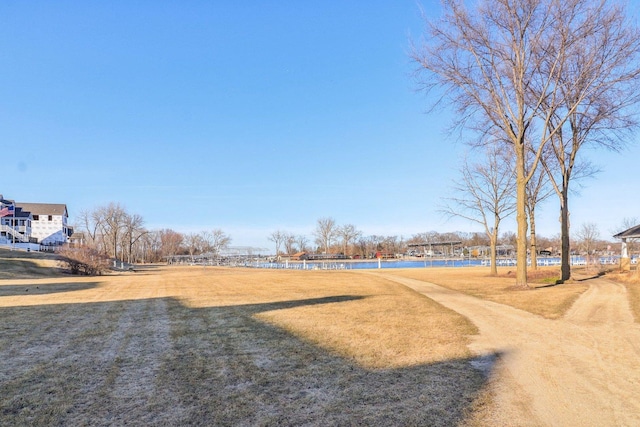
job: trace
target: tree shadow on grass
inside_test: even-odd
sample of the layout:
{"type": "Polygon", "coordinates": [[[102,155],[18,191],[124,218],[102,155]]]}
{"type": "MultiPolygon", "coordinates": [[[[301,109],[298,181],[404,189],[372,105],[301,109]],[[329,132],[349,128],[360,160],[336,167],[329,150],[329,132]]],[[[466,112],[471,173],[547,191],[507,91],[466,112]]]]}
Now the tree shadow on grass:
{"type": "Polygon", "coordinates": [[[60,283],[31,284],[11,285],[0,285],[0,297],[22,295],[35,295],[50,294],[62,292],[78,291],[92,289],[98,287],[101,282],[94,282],[60,283]]]}
{"type": "Polygon", "coordinates": [[[35,260],[8,258],[0,258],[0,280],[5,279],[43,278],[50,277],[58,277],[63,275],[62,270],[48,266],[41,265],[35,260]]]}
{"type": "Polygon", "coordinates": [[[171,298],[93,303],[0,308],[0,394],[0,418],[9,425],[205,425],[318,426],[322,425],[415,426],[449,426],[461,424],[488,382],[486,372],[471,365],[472,359],[460,359],[396,369],[368,369],[299,338],[282,329],[255,320],[256,313],[312,304],[342,303],[363,297],[343,295],[324,298],[224,307],[190,308],[171,298]]]}

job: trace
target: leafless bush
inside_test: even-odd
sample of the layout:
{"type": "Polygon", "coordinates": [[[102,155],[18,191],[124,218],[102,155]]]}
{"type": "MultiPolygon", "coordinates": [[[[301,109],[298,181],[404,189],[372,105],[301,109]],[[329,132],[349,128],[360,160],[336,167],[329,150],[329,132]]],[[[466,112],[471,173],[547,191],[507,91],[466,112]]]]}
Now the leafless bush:
{"type": "Polygon", "coordinates": [[[61,262],[65,268],[71,271],[72,274],[87,275],[99,275],[108,270],[109,266],[109,262],[108,258],[101,254],[95,249],[87,247],[83,247],[71,248],[67,247],[59,251],[59,255],[61,256],[61,262]]]}

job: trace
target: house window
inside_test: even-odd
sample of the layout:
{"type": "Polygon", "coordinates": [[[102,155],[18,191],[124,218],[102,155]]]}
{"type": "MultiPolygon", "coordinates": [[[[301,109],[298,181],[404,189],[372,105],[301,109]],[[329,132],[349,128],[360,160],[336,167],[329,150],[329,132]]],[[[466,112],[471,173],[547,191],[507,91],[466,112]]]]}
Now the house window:
{"type": "Polygon", "coordinates": [[[34,221],[38,221],[39,219],[39,215],[33,215],[33,219],[34,221]]]}
{"type": "Polygon", "coordinates": [[[52,221],[53,220],[53,216],[51,215],[48,216],[48,221],[52,221]]]}

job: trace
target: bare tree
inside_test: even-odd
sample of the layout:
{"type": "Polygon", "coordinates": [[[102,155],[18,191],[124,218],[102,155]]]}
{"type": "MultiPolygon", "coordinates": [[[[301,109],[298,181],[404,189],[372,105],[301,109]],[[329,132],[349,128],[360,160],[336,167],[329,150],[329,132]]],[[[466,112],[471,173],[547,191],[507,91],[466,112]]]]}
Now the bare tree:
{"type": "Polygon", "coordinates": [[[282,244],[285,239],[286,233],[280,230],[277,230],[273,232],[268,236],[268,240],[269,240],[275,244],[275,247],[276,251],[274,255],[279,256],[280,252],[280,248],[282,244]]]}
{"type": "Polygon", "coordinates": [[[201,249],[203,245],[203,241],[201,235],[197,233],[190,233],[186,235],[185,234],[183,243],[193,262],[195,255],[201,253],[201,249]]]}
{"type": "Polygon", "coordinates": [[[384,250],[384,245],[385,237],[381,235],[371,235],[366,239],[368,240],[367,244],[368,254],[366,255],[371,256],[376,252],[384,250]]]}
{"type": "Polygon", "coordinates": [[[568,204],[570,183],[577,178],[591,175],[596,171],[586,162],[579,163],[578,156],[583,146],[587,145],[618,150],[629,140],[630,132],[637,124],[635,107],[640,99],[639,75],[640,31],[626,16],[625,10],[619,4],[604,1],[598,2],[578,0],[570,0],[557,14],[554,35],[556,42],[547,55],[560,57],[560,61],[551,64],[544,60],[543,66],[555,75],[557,83],[556,101],[547,107],[550,112],[548,125],[558,130],[551,135],[551,161],[545,164],[560,202],[561,234],[562,242],[561,280],[568,280],[570,276],[570,229],[568,204]]]}
{"type": "Polygon", "coordinates": [[[323,248],[325,253],[329,253],[330,248],[332,243],[336,236],[337,228],[334,218],[326,217],[317,220],[316,228],[314,232],[314,236],[316,237],[316,242],[319,246],[323,248]]]}
{"type": "Polygon", "coordinates": [[[141,260],[144,264],[144,262],[157,262],[161,260],[161,242],[159,230],[150,230],[141,240],[142,249],[141,252],[141,260]]]}
{"type": "Polygon", "coordinates": [[[384,251],[392,254],[396,254],[402,251],[402,246],[403,248],[404,243],[401,237],[394,235],[389,235],[384,238],[383,243],[384,251]]]}
{"type": "Polygon", "coordinates": [[[356,226],[352,224],[348,224],[337,228],[336,233],[341,239],[343,254],[346,255],[348,254],[348,250],[349,244],[357,239],[362,235],[361,231],[357,230],[356,226]]]}
{"type": "MultiPolygon", "coordinates": [[[[598,104],[598,99],[621,89],[630,89],[631,85],[612,84],[606,89],[600,82],[623,70],[605,69],[623,59],[626,64],[635,62],[636,46],[628,43],[620,15],[601,13],[606,9],[623,10],[615,7],[609,8],[604,1],[580,0],[482,0],[474,11],[467,10],[462,0],[443,0],[445,15],[441,20],[430,22],[428,42],[414,50],[413,57],[418,64],[425,89],[440,87],[458,110],[457,124],[478,132],[484,142],[487,138],[507,141],[512,149],[516,175],[517,260],[516,286],[527,287],[527,233],[526,186],[534,174],[546,145],[564,129],[575,124],[584,129],[575,118],[578,106],[587,104],[605,107],[605,102],[598,104]],[[583,52],[588,62],[577,62],[583,52]],[[527,162],[527,153],[533,153],[531,161],[527,162]],[[618,29],[609,33],[607,26],[618,29]],[[566,79],[572,71],[574,79],[566,79]],[[574,99],[567,101],[569,93],[574,99]],[[598,68],[596,61],[605,68],[598,68]]],[[[635,89],[628,94],[618,93],[625,102],[611,105],[611,111],[619,112],[635,100],[635,89]]]]}
{"type": "Polygon", "coordinates": [[[98,207],[91,211],[81,211],[79,220],[87,238],[87,244],[106,256],[131,262],[136,262],[136,245],[148,232],[144,227],[144,220],[141,215],[128,213],[119,203],[112,202],[107,205],[98,207]]]}
{"type": "Polygon", "coordinates": [[[98,224],[95,220],[93,213],[87,210],[82,210],[78,215],[77,221],[78,221],[82,229],[86,234],[86,241],[85,243],[95,248],[98,237],[98,224]]]}
{"type": "Polygon", "coordinates": [[[164,258],[176,255],[180,252],[180,248],[184,240],[184,236],[182,234],[170,229],[164,229],[159,231],[160,243],[161,250],[160,257],[164,258]]]}
{"type": "Polygon", "coordinates": [[[306,236],[302,235],[297,235],[299,236],[295,236],[295,243],[298,247],[299,251],[306,251],[307,249],[308,239],[306,236]]]}
{"type": "MultiPolygon", "coordinates": [[[[429,43],[414,51],[413,58],[420,65],[423,77],[427,71],[426,89],[441,86],[458,111],[458,124],[479,132],[480,136],[507,141],[512,148],[516,177],[517,261],[516,285],[527,288],[527,246],[526,185],[529,179],[526,166],[526,155],[529,150],[527,136],[540,114],[542,100],[531,97],[532,78],[538,80],[538,84],[544,87],[549,86],[550,76],[545,77],[536,72],[539,66],[536,62],[537,52],[545,49],[547,36],[550,26],[550,1],[535,0],[507,0],[481,1],[475,13],[468,11],[461,0],[443,0],[445,15],[441,20],[431,22],[429,28],[429,43]]],[[[532,165],[534,170],[546,138],[543,134],[540,146],[530,150],[536,154],[532,165]]]]}
{"type": "Polygon", "coordinates": [[[596,243],[599,238],[600,234],[597,225],[594,223],[584,223],[579,229],[576,234],[576,238],[581,246],[582,250],[586,253],[586,262],[589,267],[591,263],[591,258],[590,258],[593,253],[596,243]]]}
{"type": "Polygon", "coordinates": [[[130,263],[135,260],[133,258],[134,246],[142,237],[149,232],[144,227],[144,219],[139,214],[126,214],[124,219],[123,230],[123,237],[126,248],[127,262],[130,263]]]}
{"type": "MultiPolygon", "coordinates": [[[[543,168],[537,168],[526,186],[526,193],[527,197],[526,204],[527,214],[529,221],[530,229],[529,233],[530,237],[529,241],[530,245],[531,269],[537,270],[537,258],[538,252],[536,226],[536,207],[553,195],[554,191],[549,182],[549,177],[543,168]]],[[[542,155],[541,162],[546,158],[542,155]]]]}
{"type": "Polygon", "coordinates": [[[229,246],[232,240],[230,236],[229,236],[220,229],[214,229],[211,233],[212,238],[211,243],[211,250],[215,255],[219,255],[221,251],[229,246]]]}
{"type": "Polygon", "coordinates": [[[472,221],[482,225],[489,240],[491,249],[491,275],[497,275],[497,245],[500,224],[502,220],[515,212],[514,196],[513,192],[515,176],[511,157],[505,155],[498,145],[485,147],[484,160],[475,164],[469,164],[465,158],[460,171],[462,176],[461,181],[454,183],[455,196],[445,199],[451,203],[443,208],[443,212],[451,216],[458,216],[472,221]]]}
{"type": "Polygon", "coordinates": [[[212,245],[213,237],[211,232],[206,230],[204,230],[199,233],[201,245],[200,251],[203,253],[210,252],[212,251],[212,245]]]}
{"type": "Polygon", "coordinates": [[[294,246],[296,242],[296,239],[294,235],[290,233],[284,233],[283,242],[286,254],[293,254],[294,252],[294,246]]]}
{"type": "Polygon", "coordinates": [[[118,251],[122,246],[122,235],[124,232],[127,214],[125,209],[119,203],[111,202],[109,205],[97,208],[93,212],[92,217],[97,227],[98,233],[102,240],[105,254],[114,258],[118,259],[118,251]]]}

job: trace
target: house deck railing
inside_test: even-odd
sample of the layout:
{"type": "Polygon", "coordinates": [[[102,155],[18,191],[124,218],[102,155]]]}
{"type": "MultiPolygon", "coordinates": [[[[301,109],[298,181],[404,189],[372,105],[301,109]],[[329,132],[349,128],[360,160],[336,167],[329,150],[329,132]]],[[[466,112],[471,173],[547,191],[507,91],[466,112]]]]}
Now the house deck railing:
{"type": "Polygon", "coordinates": [[[28,237],[21,233],[17,231],[13,228],[7,225],[1,225],[0,227],[0,231],[5,232],[8,236],[10,235],[18,241],[22,243],[28,243],[31,241],[28,237]]]}

